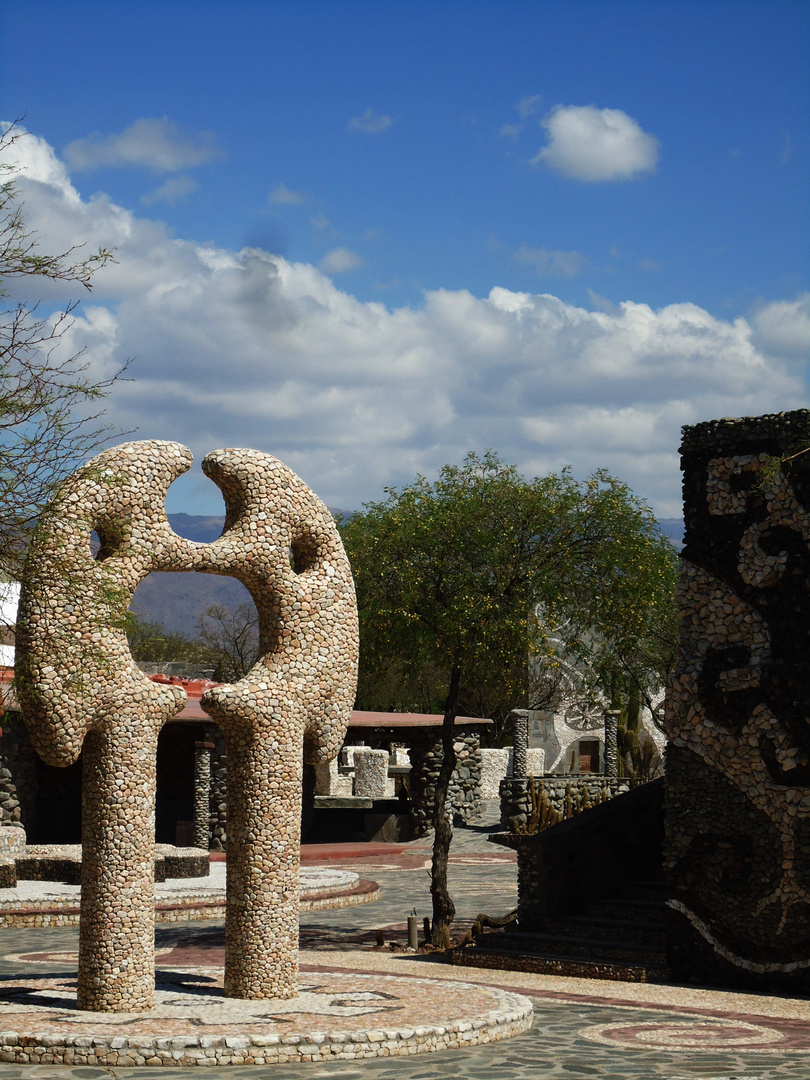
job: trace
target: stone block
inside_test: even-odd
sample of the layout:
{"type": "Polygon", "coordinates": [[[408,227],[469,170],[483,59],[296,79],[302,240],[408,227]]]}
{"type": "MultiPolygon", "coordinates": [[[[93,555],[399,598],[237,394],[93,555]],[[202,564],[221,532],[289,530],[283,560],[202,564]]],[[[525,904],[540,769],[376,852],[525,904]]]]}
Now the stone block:
{"type": "Polygon", "coordinates": [[[388,762],[389,756],[387,751],[360,747],[354,749],[354,764],[355,770],[353,794],[359,797],[386,798],[388,780],[388,762]]]}

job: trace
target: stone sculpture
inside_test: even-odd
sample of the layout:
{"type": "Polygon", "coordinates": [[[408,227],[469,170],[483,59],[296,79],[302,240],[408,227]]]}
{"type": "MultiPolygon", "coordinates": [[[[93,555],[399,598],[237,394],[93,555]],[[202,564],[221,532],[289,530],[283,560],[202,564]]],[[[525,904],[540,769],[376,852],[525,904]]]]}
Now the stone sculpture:
{"type": "Polygon", "coordinates": [[[34,747],[49,765],[69,765],[83,753],[82,892],[78,994],[79,1008],[96,1011],[136,1011],[151,1008],[154,998],[154,895],[153,866],[156,745],[160,727],[184,706],[182,689],[149,681],[132,661],[125,636],[126,611],[137,584],[152,571],[193,571],[234,576],[248,588],[259,612],[260,657],[244,680],[207,691],[200,704],[224,730],[228,757],[228,837],[225,996],[252,998],[291,997],[297,994],[298,880],[302,762],[327,762],[341,747],[354,698],[358,649],[356,606],[350,569],[335,525],[326,507],[295,474],[272,456],[241,448],[215,451],[204,459],[202,469],[221,489],[227,507],[223,536],[207,545],[176,537],[165,518],[164,501],[170,483],[191,466],[191,452],[176,443],[144,440],[106,450],[66,481],[39,523],[25,570],[17,629],[18,691],[34,747]],[[90,544],[94,530],[101,544],[94,558],[90,544]]]}
{"type": "Polygon", "coordinates": [[[678,972],[697,977],[797,977],[810,970],[810,558],[810,415],[803,411],[741,420],[720,420],[684,428],[682,448],[686,536],[680,591],[681,621],[677,667],[668,690],[665,722],[670,744],[667,757],[665,869],[675,889],[671,963],[678,972]]]}

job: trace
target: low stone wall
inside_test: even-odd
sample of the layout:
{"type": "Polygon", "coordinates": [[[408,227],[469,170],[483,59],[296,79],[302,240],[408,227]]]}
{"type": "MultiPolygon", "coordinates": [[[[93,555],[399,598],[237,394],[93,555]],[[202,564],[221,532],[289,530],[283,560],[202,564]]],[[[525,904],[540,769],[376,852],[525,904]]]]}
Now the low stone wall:
{"type": "MultiPolygon", "coordinates": [[[[486,800],[499,798],[500,784],[502,780],[511,777],[513,769],[513,763],[514,751],[512,747],[504,748],[487,748],[481,749],[482,766],[481,779],[481,797],[486,800]]],[[[532,748],[527,751],[527,767],[528,775],[542,775],[545,767],[545,753],[543,749],[532,748]]]]}
{"type": "MultiPolygon", "coordinates": [[[[9,853],[8,858],[14,860],[16,867],[16,879],[20,881],[53,881],[73,885],[81,885],[82,845],[28,845],[9,853]]],[[[209,857],[207,851],[191,848],[180,848],[160,844],[155,846],[155,882],[161,882],[168,879],[206,877],[209,873],[209,857]]]]}
{"type": "Polygon", "coordinates": [[[621,792],[629,790],[629,783],[625,780],[618,780],[598,774],[584,774],[565,776],[553,774],[542,776],[531,776],[521,779],[506,778],[500,782],[499,792],[501,807],[501,823],[505,830],[527,825],[532,813],[531,787],[533,783],[538,793],[542,791],[551,807],[564,816],[570,816],[568,802],[572,804],[570,808],[573,813],[601,803],[621,792]]]}

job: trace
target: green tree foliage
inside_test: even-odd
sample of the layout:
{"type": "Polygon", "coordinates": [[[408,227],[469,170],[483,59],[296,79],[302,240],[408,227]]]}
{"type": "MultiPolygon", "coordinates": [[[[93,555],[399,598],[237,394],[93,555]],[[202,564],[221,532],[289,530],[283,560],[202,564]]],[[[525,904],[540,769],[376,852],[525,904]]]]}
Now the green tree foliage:
{"type": "Polygon", "coordinates": [[[54,254],[41,252],[35,237],[27,228],[14,177],[17,167],[8,160],[11,146],[26,133],[13,126],[0,133],[0,185],[0,573],[17,577],[29,530],[57,484],[103,441],[108,428],[100,422],[98,404],[122,372],[94,380],[81,356],[58,346],[67,332],[78,300],[73,300],[57,312],[41,313],[38,308],[44,280],[90,289],[93,274],[113,257],[105,249],[77,258],[77,248],[54,254]]]}
{"type": "Polygon", "coordinates": [[[555,659],[546,629],[550,622],[572,652],[588,659],[597,679],[608,688],[614,676],[647,689],[666,662],[664,643],[672,626],[677,555],[658,529],[650,509],[622,483],[602,470],[579,482],[568,471],[529,481],[490,451],[481,457],[469,454],[462,466],[445,466],[434,484],[421,477],[341,522],[341,532],[355,574],[361,633],[360,707],[431,706],[444,699],[444,762],[434,815],[433,944],[440,944],[454,913],[446,889],[446,853],[452,833],[445,810],[447,786],[455,763],[452,728],[461,700],[470,700],[474,693],[505,708],[530,703],[527,667],[530,655],[553,674],[555,659]]]}
{"type": "Polygon", "coordinates": [[[595,679],[610,697],[617,682],[649,698],[669,664],[674,638],[674,593],[678,558],[668,540],[660,534],[650,509],[623,484],[602,470],[581,483],[568,472],[528,481],[491,451],[480,458],[470,453],[462,467],[446,466],[432,485],[423,477],[341,522],[341,532],[354,571],[360,617],[362,650],[358,705],[367,708],[436,711],[443,706],[452,667],[461,668],[460,700],[487,702],[491,708],[471,715],[542,705],[544,690],[530,684],[526,667],[530,656],[553,675],[555,657],[549,642],[551,626],[574,654],[589,661],[595,679]]]}

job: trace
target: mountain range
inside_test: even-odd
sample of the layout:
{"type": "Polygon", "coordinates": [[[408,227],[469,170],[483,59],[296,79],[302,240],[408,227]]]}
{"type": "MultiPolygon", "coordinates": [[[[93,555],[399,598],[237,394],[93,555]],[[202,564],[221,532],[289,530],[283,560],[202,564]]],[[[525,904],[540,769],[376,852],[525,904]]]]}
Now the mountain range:
{"type": "MultiPolygon", "coordinates": [[[[223,604],[233,610],[243,603],[252,602],[245,587],[234,578],[198,573],[152,573],[137,588],[131,607],[133,611],[144,619],[191,638],[197,637],[197,625],[201,616],[214,604],[223,604]]],[[[210,543],[221,535],[225,516],[206,516],[177,513],[168,515],[169,523],[178,535],[197,542],[210,543]]],[[[679,519],[661,519],[658,526],[678,550],[682,546],[683,532],[683,520],[679,519]]],[[[332,509],[333,514],[344,512],[332,509]]]]}

